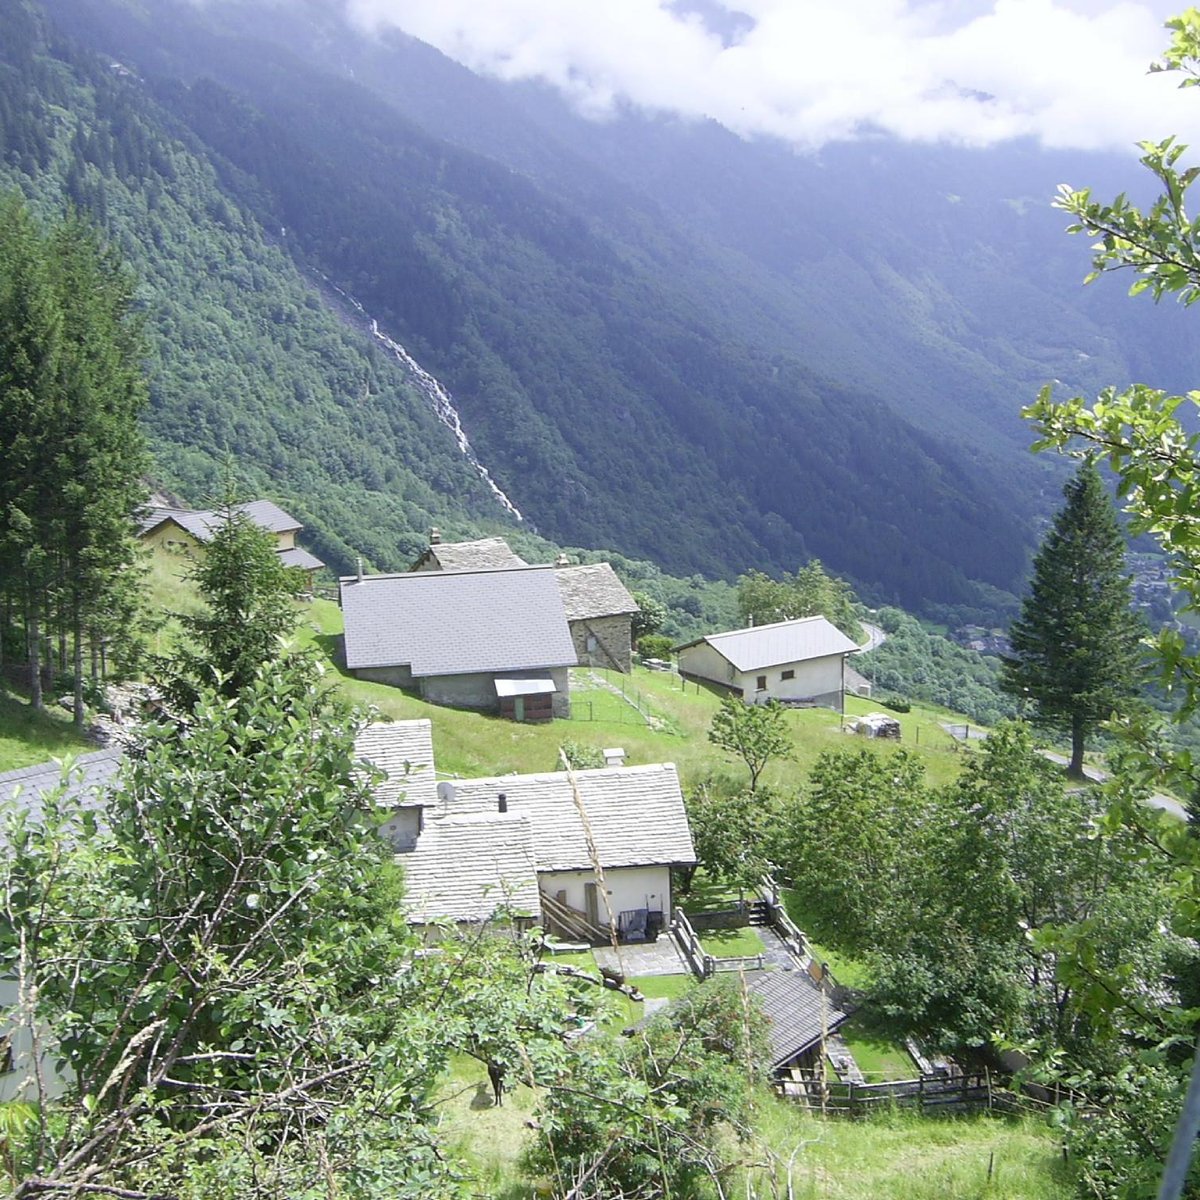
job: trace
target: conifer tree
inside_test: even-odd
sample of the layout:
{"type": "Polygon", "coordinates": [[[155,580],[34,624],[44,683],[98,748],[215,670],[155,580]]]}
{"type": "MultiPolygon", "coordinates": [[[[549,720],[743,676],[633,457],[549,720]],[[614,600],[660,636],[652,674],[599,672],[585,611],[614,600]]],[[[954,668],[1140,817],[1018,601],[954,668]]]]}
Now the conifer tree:
{"type": "Polygon", "coordinates": [[[0,591],[6,619],[16,619],[25,633],[32,705],[42,707],[42,677],[49,664],[43,645],[56,635],[64,668],[70,643],[75,670],[75,723],[83,724],[83,667],[85,642],[95,648],[128,619],[136,556],[132,519],[145,491],[140,481],[148,462],[137,419],[146,400],[139,326],[130,318],[134,286],[118,261],[81,217],[71,216],[44,232],[18,196],[0,198],[0,591]]]}
{"type": "Polygon", "coordinates": [[[1030,590],[1010,631],[1012,656],[1005,659],[1001,685],[1012,695],[1032,701],[1038,724],[1070,732],[1072,751],[1067,773],[1081,778],[1085,745],[1089,735],[1138,689],[1142,623],[1131,607],[1131,579],[1126,572],[1125,545],[1113,508],[1094,462],[1088,457],[1064,489],[1066,501],[1036,555],[1030,590]]]}

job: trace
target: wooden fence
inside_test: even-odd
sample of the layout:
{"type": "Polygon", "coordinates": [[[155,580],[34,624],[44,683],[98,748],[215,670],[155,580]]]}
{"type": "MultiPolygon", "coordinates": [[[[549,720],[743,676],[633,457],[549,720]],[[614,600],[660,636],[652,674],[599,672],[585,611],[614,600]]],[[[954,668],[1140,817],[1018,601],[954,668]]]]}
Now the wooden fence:
{"type": "Polygon", "coordinates": [[[806,1102],[809,1106],[835,1115],[864,1116],[878,1110],[896,1106],[916,1107],[923,1112],[948,1112],[987,1109],[1011,1111],[1020,1106],[1022,1100],[1006,1089],[995,1086],[989,1073],[972,1074],[951,1078],[939,1075],[924,1075],[915,1079],[870,1083],[829,1081],[812,1072],[794,1071],[777,1080],[777,1086],[783,1094],[806,1102]]]}

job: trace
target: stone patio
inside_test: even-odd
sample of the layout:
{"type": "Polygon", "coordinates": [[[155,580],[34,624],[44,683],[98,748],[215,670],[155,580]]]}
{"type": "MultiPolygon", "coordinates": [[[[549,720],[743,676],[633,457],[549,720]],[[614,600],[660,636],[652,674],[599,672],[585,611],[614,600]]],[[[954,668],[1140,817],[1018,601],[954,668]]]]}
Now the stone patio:
{"type": "Polygon", "coordinates": [[[663,933],[653,942],[620,944],[619,954],[610,947],[598,947],[593,950],[594,958],[599,966],[625,975],[627,979],[644,976],[688,974],[689,969],[677,950],[673,938],[667,933],[663,933]]]}

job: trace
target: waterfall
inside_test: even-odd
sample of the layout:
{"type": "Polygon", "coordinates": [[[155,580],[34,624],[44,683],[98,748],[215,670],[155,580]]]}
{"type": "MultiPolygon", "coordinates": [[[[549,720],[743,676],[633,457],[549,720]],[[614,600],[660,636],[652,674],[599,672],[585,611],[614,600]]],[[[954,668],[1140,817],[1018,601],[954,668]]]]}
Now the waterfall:
{"type": "Polygon", "coordinates": [[[371,317],[357,300],[322,275],[322,281],[357,311],[368,324],[372,336],[384,346],[405,366],[416,385],[429,401],[436,417],[452,434],[460,451],[471,466],[488,487],[499,504],[518,521],[524,521],[522,514],[497,484],[472,448],[450,394],[440,382],[420,365],[402,345],[380,330],[377,320],[371,317]]]}

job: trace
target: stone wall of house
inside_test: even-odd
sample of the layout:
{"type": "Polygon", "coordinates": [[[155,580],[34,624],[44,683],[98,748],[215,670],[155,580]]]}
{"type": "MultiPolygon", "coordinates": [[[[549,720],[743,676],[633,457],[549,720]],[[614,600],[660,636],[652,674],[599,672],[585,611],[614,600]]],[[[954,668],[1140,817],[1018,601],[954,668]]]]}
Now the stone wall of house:
{"type": "Polygon", "coordinates": [[[617,615],[568,622],[579,665],[618,670],[628,674],[631,670],[631,658],[632,620],[630,615],[617,615]]]}
{"type": "MultiPolygon", "coordinates": [[[[431,702],[452,707],[496,711],[499,707],[494,681],[498,675],[503,677],[504,671],[466,674],[427,677],[418,681],[422,696],[431,702]]],[[[565,718],[570,716],[569,682],[568,668],[562,667],[545,671],[554,682],[557,689],[552,698],[552,710],[555,718],[565,718]]]]}
{"type": "Polygon", "coordinates": [[[406,688],[413,686],[414,682],[410,665],[399,665],[397,666],[384,666],[369,668],[357,668],[352,671],[355,677],[365,680],[384,684],[390,686],[406,688]]]}

